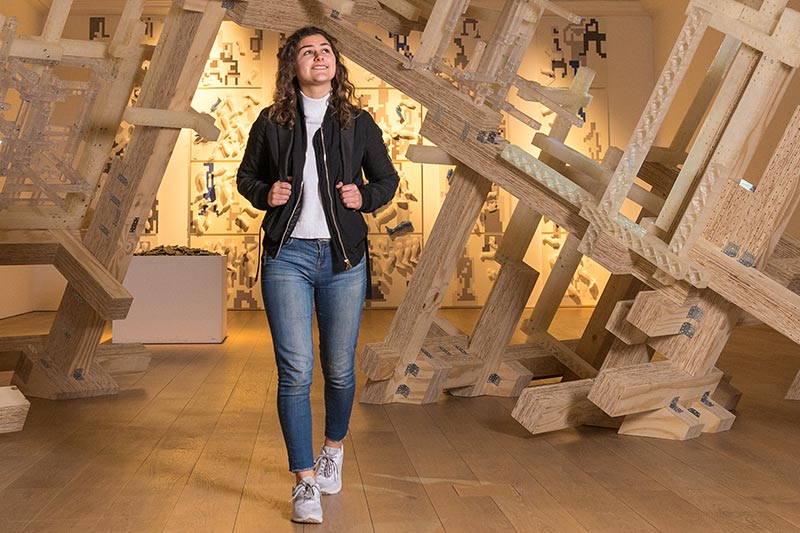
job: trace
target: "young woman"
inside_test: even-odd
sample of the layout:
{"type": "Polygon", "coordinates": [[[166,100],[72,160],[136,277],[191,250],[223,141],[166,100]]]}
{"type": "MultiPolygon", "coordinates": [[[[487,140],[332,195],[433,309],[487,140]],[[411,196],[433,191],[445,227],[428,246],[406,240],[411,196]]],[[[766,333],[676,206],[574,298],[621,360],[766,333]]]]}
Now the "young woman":
{"type": "Polygon", "coordinates": [[[355,391],[354,358],[367,281],[366,226],[362,213],[374,211],[392,198],[399,180],[382,140],[382,134],[370,115],[354,107],[354,90],[336,47],[336,40],[319,28],[305,27],[291,35],[280,52],[274,104],[263,111],[253,125],[237,179],[238,190],[256,208],[266,211],[263,222],[262,292],[276,357],[278,374],[278,412],[291,469],[297,480],[292,492],[293,521],[313,523],[322,522],[321,494],[334,494],[341,490],[342,442],[347,432],[355,391]],[[312,340],[312,314],[316,311],[320,341],[320,357],[325,383],[325,441],[319,456],[313,457],[311,410],[309,398],[314,360],[312,340]],[[362,180],[362,169],[368,181],[362,180]]]}

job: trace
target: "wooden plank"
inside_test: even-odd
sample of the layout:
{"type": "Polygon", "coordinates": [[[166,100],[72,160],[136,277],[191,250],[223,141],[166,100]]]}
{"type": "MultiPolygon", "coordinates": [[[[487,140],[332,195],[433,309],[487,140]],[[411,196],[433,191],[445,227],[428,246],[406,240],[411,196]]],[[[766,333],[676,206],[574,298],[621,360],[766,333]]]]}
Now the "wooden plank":
{"type": "Polygon", "coordinates": [[[631,275],[616,275],[612,274],[605,286],[591,317],[574,351],[595,367],[599,368],[602,364],[613,340],[613,336],[608,331],[605,326],[618,301],[622,299],[631,299],[641,288],[642,284],[631,275]]]}
{"type": "Polygon", "coordinates": [[[16,386],[0,386],[0,434],[20,431],[23,429],[30,405],[30,403],[16,386]]]}
{"type": "Polygon", "coordinates": [[[700,419],[685,408],[676,405],[672,407],[667,407],[653,411],[629,415],[625,417],[619,430],[619,434],[623,435],[640,436],[672,440],[686,440],[698,437],[702,434],[703,424],[700,419]]]}
{"type": "Polygon", "coordinates": [[[524,323],[522,330],[530,335],[535,333],[546,332],[551,324],[569,286],[583,258],[582,253],[578,250],[581,240],[570,234],[562,244],[557,259],[550,272],[540,295],[529,318],[524,323]]]}
{"type": "Polygon", "coordinates": [[[512,412],[512,417],[533,434],[539,434],[582,425],[599,425],[605,427],[617,427],[621,421],[613,419],[600,410],[597,406],[587,399],[587,395],[593,384],[591,378],[575,381],[526,388],[521,394],[512,412]]]}
{"type": "MultiPolygon", "coordinates": [[[[511,339],[538,277],[538,272],[520,261],[509,261],[502,264],[501,271],[506,271],[504,275],[498,277],[482,310],[469,345],[469,352],[483,361],[483,366],[473,386],[459,390],[451,390],[451,394],[459,396],[474,396],[482,394],[491,389],[496,394],[497,385],[503,381],[497,372],[502,361],[503,354],[511,339]],[[493,374],[497,376],[495,380],[490,379],[493,374]]],[[[514,392],[516,388],[512,387],[510,392],[514,392]]]]}
{"type": "Polygon", "coordinates": [[[159,109],[149,109],[141,107],[131,107],[126,109],[123,118],[126,122],[136,126],[144,126],[164,128],[188,128],[194,130],[205,140],[214,141],[219,137],[220,130],[214,126],[215,119],[210,115],[192,110],[186,111],[171,111],[159,109]]]}
{"type": "Polygon", "coordinates": [[[14,230],[10,231],[0,231],[0,265],[23,265],[52,264],[61,245],[49,231],[33,230],[14,230]]]}
{"type": "Polygon", "coordinates": [[[619,339],[615,338],[612,343],[606,358],[605,359],[600,370],[635,365],[646,364],[650,359],[650,355],[646,346],[642,344],[634,345],[629,345],[619,339]]]}
{"type": "Polygon", "coordinates": [[[720,405],[715,402],[709,397],[704,395],[701,399],[693,402],[688,406],[699,414],[698,419],[703,425],[702,433],[717,433],[729,430],[732,426],[736,416],[720,405]]]}
{"type": "Polygon", "coordinates": [[[664,296],[658,291],[642,291],[636,297],[626,319],[649,337],[655,337],[679,334],[683,324],[688,322],[691,305],[697,302],[693,301],[686,305],[678,305],[664,296]]]}
{"type": "Polygon", "coordinates": [[[617,303],[610,317],[606,327],[616,337],[620,340],[629,345],[639,345],[646,342],[648,335],[639,329],[627,319],[633,304],[633,300],[624,300],[617,303]]]}
{"type": "Polygon", "coordinates": [[[418,21],[422,15],[420,8],[404,0],[378,0],[382,5],[394,11],[405,18],[411,21],[418,21]]]}
{"type": "Polygon", "coordinates": [[[574,352],[562,342],[556,339],[547,333],[541,332],[529,336],[528,341],[538,343],[552,351],[553,356],[557,358],[562,364],[579,377],[583,379],[594,378],[597,374],[597,370],[574,352]]]}
{"type": "Polygon", "coordinates": [[[445,50],[449,44],[453,33],[460,17],[466,9],[470,0],[437,0],[429,17],[424,30],[420,38],[420,42],[413,59],[413,66],[421,68],[429,68],[435,66],[440,61],[445,50]]]}
{"type": "Polygon", "coordinates": [[[713,392],[723,373],[715,368],[704,376],[692,376],[676,367],[669,360],[646,364],[601,370],[588,398],[610,416],[619,416],[655,410],[667,406],[677,397],[687,400],[699,398],[706,392],[713,392]]]}
{"type": "Polygon", "coordinates": [[[150,352],[142,344],[136,343],[131,344],[101,344],[98,348],[95,360],[109,375],[114,376],[133,373],[145,372],[148,368],[152,357],[150,352]]]}
{"type": "Polygon", "coordinates": [[[101,318],[108,320],[115,320],[124,319],[127,315],[134,297],[129,292],[77,238],[72,233],[62,230],[50,230],[60,245],[59,250],[55,257],[53,264],[73,288],[101,318]]]}
{"type": "Polygon", "coordinates": [[[405,157],[413,162],[423,164],[433,164],[453,166],[457,165],[458,161],[442,150],[437,147],[417,144],[411,144],[407,149],[405,157]]]}
{"type": "Polygon", "coordinates": [[[739,48],[740,43],[733,37],[726,35],[715,56],[694,98],[670,144],[669,150],[674,153],[685,153],[691,140],[694,135],[701,120],[711,104],[716,93],[724,77],[731,65],[739,48]]]}
{"type": "Polygon", "coordinates": [[[67,21],[72,4],[72,0],[53,0],[50,7],[41,36],[43,41],[51,41],[59,39],[62,34],[67,21]]]}
{"type": "Polygon", "coordinates": [[[694,247],[690,255],[691,260],[709,272],[709,288],[718,293],[733,304],[774,328],[796,342],[800,343],[800,297],[759,271],[745,266],[724,254],[708,241],[701,239],[694,247]]]}

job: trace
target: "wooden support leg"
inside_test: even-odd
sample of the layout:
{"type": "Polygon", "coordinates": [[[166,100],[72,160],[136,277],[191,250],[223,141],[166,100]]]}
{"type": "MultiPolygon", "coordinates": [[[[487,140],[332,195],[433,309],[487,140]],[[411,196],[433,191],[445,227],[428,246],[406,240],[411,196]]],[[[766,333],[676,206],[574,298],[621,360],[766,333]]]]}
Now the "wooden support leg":
{"type": "Polygon", "coordinates": [[[537,333],[546,332],[552,321],[583,257],[578,248],[581,242],[579,238],[569,235],[563,244],[555,264],[546,281],[541,294],[530,317],[521,328],[530,335],[537,333]]]}
{"type": "Polygon", "coordinates": [[[453,176],[451,186],[404,298],[394,317],[384,344],[398,354],[399,360],[392,377],[382,385],[369,384],[361,401],[384,403],[394,401],[397,389],[405,377],[406,367],[415,360],[433,321],[458,260],[462,253],[475,222],[491,187],[490,182],[467,167],[459,164],[453,176]]]}
{"type": "MultiPolygon", "coordinates": [[[[506,274],[498,277],[487,301],[483,308],[477,325],[469,346],[470,353],[484,361],[484,366],[480,375],[474,385],[463,389],[451,390],[451,394],[458,396],[475,396],[485,394],[487,390],[493,390],[494,394],[499,394],[499,386],[503,383],[498,371],[505,350],[509,343],[538,277],[538,272],[521,262],[505,262],[500,271],[506,274]]],[[[502,390],[514,391],[516,387],[507,388],[505,385],[502,390]]]]}

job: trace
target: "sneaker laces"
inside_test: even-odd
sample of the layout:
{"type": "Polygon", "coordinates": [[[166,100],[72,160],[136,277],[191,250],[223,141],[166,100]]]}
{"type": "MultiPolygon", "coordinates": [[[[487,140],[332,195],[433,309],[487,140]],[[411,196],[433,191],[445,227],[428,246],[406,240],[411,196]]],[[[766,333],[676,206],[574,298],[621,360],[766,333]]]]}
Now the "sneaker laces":
{"type": "Polygon", "coordinates": [[[287,501],[294,502],[299,499],[308,500],[314,500],[314,491],[319,490],[318,486],[307,483],[304,481],[300,481],[296,487],[294,488],[292,497],[287,501]]]}
{"type": "Polygon", "coordinates": [[[339,476],[339,471],[338,466],[335,461],[334,455],[327,453],[324,450],[317,458],[315,462],[315,467],[314,469],[317,476],[319,476],[321,471],[323,477],[329,478],[332,477],[336,480],[339,476]]]}

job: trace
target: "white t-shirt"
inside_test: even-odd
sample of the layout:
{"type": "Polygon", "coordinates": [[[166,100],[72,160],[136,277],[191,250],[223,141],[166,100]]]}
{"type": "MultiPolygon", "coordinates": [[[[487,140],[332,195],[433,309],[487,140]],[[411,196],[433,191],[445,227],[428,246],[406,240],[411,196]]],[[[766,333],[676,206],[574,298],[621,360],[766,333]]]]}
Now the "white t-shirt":
{"type": "Polygon", "coordinates": [[[315,150],[312,141],[315,134],[321,126],[326,112],[329,95],[317,99],[308,97],[301,92],[307,135],[307,146],[305,162],[303,170],[303,189],[302,204],[299,217],[291,236],[295,238],[312,239],[327,238],[331,237],[326,221],[323,205],[320,198],[319,176],[317,171],[315,150]]]}

